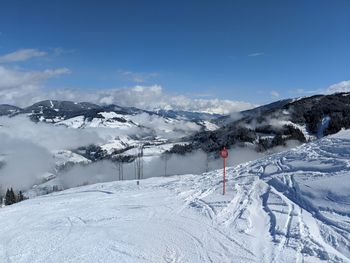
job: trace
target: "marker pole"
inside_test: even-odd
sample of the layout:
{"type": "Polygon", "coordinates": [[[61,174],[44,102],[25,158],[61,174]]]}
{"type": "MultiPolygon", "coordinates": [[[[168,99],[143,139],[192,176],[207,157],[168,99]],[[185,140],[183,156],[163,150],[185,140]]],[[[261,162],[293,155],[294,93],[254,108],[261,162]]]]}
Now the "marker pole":
{"type": "Polygon", "coordinates": [[[223,195],[225,195],[226,189],[226,158],[223,158],[223,162],[224,166],[223,171],[223,195]]]}

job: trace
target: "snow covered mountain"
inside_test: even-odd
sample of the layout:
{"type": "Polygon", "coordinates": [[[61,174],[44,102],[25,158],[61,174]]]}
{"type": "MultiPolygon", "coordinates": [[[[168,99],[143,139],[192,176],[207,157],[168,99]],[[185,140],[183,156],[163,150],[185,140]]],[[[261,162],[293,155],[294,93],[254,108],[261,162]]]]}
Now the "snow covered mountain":
{"type": "MultiPolygon", "coordinates": [[[[278,101],[230,116],[221,116],[213,114],[181,111],[169,111],[165,110],[147,111],[131,107],[122,107],[115,105],[106,105],[102,106],[85,102],[79,103],[67,101],[58,101],[52,100],[42,101],[23,109],[8,105],[0,105],[0,114],[14,116],[24,114],[30,117],[34,122],[42,122],[70,128],[83,129],[110,128],[116,131],[111,137],[106,146],[98,145],[103,147],[97,149],[97,159],[111,158],[113,144],[115,152],[126,151],[142,142],[158,145],[159,139],[165,139],[164,143],[177,141],[181,141],[184,148],[177,146],[169,151],[175,153],[182,153],[200,149],[206,152],[216,152],[224,146],[254,146],[256,151],[263,152],[279,146],[285,146],[289,144],[303,143],[326,135],[336,133],[342,128],[350,128],[350,97],[348,92],[329,95],[318,95],[310,97],[278,101]],[[104,149],[110,149],[106,153],[104,149]]],[[[86,152],[84,157],[89,157],[90,153],[86,152]]]]}
{"type": "Polygon", "coordinates": [[[222,169],[200,175],[189,175],[144,179],[138,186],[134,181],[112,182],[80,187],[31,199],[0,209],[0,258],[7,262],[193,262],[350,262],[350,150],[350,131],[343,131],[335,136],[327,137],[291,150],[229,168],[227,172],[227,194],[222,196],[222,169]]]}
{"type": "Polygon", "coordinates": [[[0,116],[12,115],[20,112],[22,110],[18,107],[6,104],[1,104],[0,107],[0,116]]]}
{"type": "Polygon", "coordinates": [[[4,104],[0,105],[0,115],[13,115],[25,113],[34,121],[41,121],[54,123],[80,116],[84,117],[84,119],[90,120],[97,117],[101,117],[98,113],[105,112],[113,112],[119,115],[135,115],[145,113],[151,115],[157,115],[169,119],[175,119],[189,121],[210,121],[222,116],[218,114],[214,114],[194,112],[169,110],[161,110],[149,111],[140,109],[133,107],[123,107],[116,105],[99,105],[87,102],[79,102],[51,100],[44,100],[46,101],[41,101],[25,108],[20,108],[15,106],[4,104]]]}
{"type": "Polygon", "coordinates": [[[1,179],[0,194],[6,191],[6,187],[14,186],[23,191],[36,187],[34,195],[50,192],[55,188],[67,188],[84,184],[114,180],[110,173],[118,174],[118,167],[123,167],[123,179],[133,179],[136,175],[136,158],[142,154],[145,178],[155,176],[194,173],[199,173],[215,169],[222,166],[216,152],[225,145],[229,147],[235,164],[257,159],[269,154],[287,149],[308,141],[312,141],[350,126],[350,97],[348,93],[332,94],[280,101],[238,114],[235,119],[223,124],[218,116],[204,113],[192,113],[160,110],[152,112],[130,107],[122,107],[115,105],[102,106],[90,103],[81,103],[49,100],[36,103],[24,109],[6,105],[0,107],[5,115],[0,118],[1,147],[0,152],[0,176],[8,179],[1,179]],[[80,173],[89,173],[91,168],[94,172],[97,167],[104,172],[98,178],[88,179],[81,177],[80,173]],[[24,184],[17,180],[10,179],[17,174],[29,174],[31,179],[24,184]],[[61,183],[57,177],[80,177],[75,183],[61,183]],[[42,158],[39,163],[30,152],[40,152],[42,158]],[[29,158],[28,168],[19,169],[29,158]],[[187,164],[180,166],[176,162],[187,160],[187,164]],[[46,163],[45,169],[41,168],[41,163],[46,163]],[[77,172],[78,167],[85,171],[77,172]]]}
{"type": "MultiPolygon", "coordinates": [[[[69,101],[46,100],[34,104],[25,108],[21,108],[9,105],[0,105],[0,116],[8,116],[14,119],[25,116],[35,123],[46,123],[55,127],[62,127],[87,130],[92,133],[98,133],[102,138],[102,142],[96,142],[93,146],[93,156],[91,156],[91,145],[81,145],[85,146],[79,149],[69,148],[54,150],[70,152],[66,157],[72,156],[72,152],[80,154],[82,158],[91,158],[92,161],[113,158],[114,153],[121,153],[142,144],[158,146],[160,144],[177,142],[181,138],[202,130],[213,130],[219,127],[210,121],[221,115],[215,115],[204,113],[200,113],[181,111],[180,112],[174,111],[159,110],[154,112],[139,109],[132,107],[123,107],[115,105],[98,105],[86,102],[80,103],[69,101]]],[[[76,158],[68,158],[67,163],[73,163],[76,158]]],[[[38,129],[42,129],[43,125],[38,125],[38,129]]],[[[24,122],[22,117],[18,122],[24,122]]],[[[0,126],[4,123],[0,120],[0,126]]]]}
{"type": "Polygon", "coordinates": [[[201,131],[194,135],[189,137],[190,147],[186,146],[187,151],[201,149],[207,152],[216,152],[221,149],[223,145],[229,146],[250,144],[254,145],[258,151],[265,151],[278,146],[284,146],[293,141],[300,144],[304,142],[339,132],[343,128],[350,129],[350,93],[337,93],[330,95],[317,95],[308,97],[278,101],[267,105],[262,106],[230,116],[222,117],[217,119],[215,123],[221,127],[212,131],[201,131]]]}

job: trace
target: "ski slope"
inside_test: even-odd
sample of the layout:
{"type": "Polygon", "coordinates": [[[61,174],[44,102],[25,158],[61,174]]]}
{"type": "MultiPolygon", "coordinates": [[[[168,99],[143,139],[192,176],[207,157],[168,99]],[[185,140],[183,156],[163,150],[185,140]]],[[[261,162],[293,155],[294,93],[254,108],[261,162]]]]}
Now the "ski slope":
{"type": "Polygon", "coordinates": [[[350,262],[350,134],[347,130],[338,135],[307,144],[292,150],[230,168],[227,172],[228,184],[226,196],[222,196],[222,169],[201,175],[186,175],[163,178],[152,178],[141,181],[139,186],[133,181],[105,183],[76,188],[35,198],[0,209],[0,262],[205,262],[350,262]]]}

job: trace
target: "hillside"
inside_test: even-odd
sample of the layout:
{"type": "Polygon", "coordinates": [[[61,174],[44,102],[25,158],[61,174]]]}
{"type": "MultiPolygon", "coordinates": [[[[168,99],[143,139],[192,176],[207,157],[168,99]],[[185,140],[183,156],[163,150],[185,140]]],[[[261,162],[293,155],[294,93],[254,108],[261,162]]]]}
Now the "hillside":
{"type": "MultiPolygon", "coordinates": [[[[253,144],[258,151],[265,151],[277,146],[283,146],[287,144],[291,141],[304,142],[339,132],[343,128],[347,129],[350,128],[350,93],[337,93],[329,95],[318,95],[307,97],[279,101],[237,114],[232,117],[228,116],[217,119],[217,123],[222,127],[212,131],[201,131],[191,136],[187,139],[191,144],[185,148],[187,152],[192,150],[201,149],[207,152],[219,151],[224,144],[228,147],[235,145],[253,144]]],[[[176,148],[172,152],[180,152],[184,149],[176,148]]]]}
{"type": "MultiPolygon", "coordinates": [[[[8,163],[13,153],[14,145],[33,144],[43,147],[54,156],[54,165],[44,173],[56,174],[64,170],[68,170],[76,164],[85,164],[105,160],[110,160],[128,163],[135,159],[135,153],[140,145],[152,156],[157,157],[177,143],[182,143],[181,138],[202,130],[212,130],[218,127],[209,121],[221,115],[181,111],[177,112],[164,110],[155,112],[143,110],[132,107],[123,107],[115,105],[100,105],[84,102],[45,100],[24,108],[20,108],[6,104],[0,105],[0,133],[2,138],[1,143],[9,146],[0,148],[0,168],[4,167],[4,164],[8,163]]],[[[4,185],[0,185],[0,197],[2,192],[4,185]]],[[[44,163],[50,163],[50,155],[44,163]]],[[[38,172],[35,177],[42,176],[38,172]]],[[[0,175],[5,172],[0,169],[0,175]]],[[[36,180],[35,185],[41,182],[36,180]]],[[[19,149],[16,153],[22,153],[19,149]]]]}
{"type": "Polygon", "coordinates": [[[222,169],[200,175],[186,175],[143,180],[138,187],[134,181],[114,182],[80,187],[39,197],[0,209],[0,258],[8,262],[194,262],[350,262],[350,183],[350,168],[349,163],[350,131],[342,131],[338,135],[307,144],[300,147],[228,169],[228,195],[222,196],[222,169]]]}
{"type": "Polygon", "coordinates": [[[0,141],[2,146],[0,150],[0,196],[4,195],[6,188],[13,187],[17,190],[32,191],[33,195],[51,192],[57,188],[64,189],[85,184],[110,181],[116,178],[127,179],[137,178],[136,157],[142,155],[143,178],[158,176],[195,173],[196,174],[220,168],[221,164],[217,152],[225,145],[230,149],[230,159],[233,155],[232,164],[236,164],[257,159],[272,153],[279,152],[336,132],[343,128],[349,128],[350,97],[348,92],[329,95],[322,95],[274,102],[228,117],[205,113],[161,110],[148,111],[132,107],[123,107],[116,105],[100,105],[84,102],[49,100],[39,102],[23,109],[9,105],[0,105],[0,141]],[[13,179],[23,174],[29,180],[13,179]],[[94,169],[102,172],[98,178],[94,176],[94,169]],[[179,160],[184,165],[178,166],[179,160]],[[40,156],[40,161],[34,156],[40,156]],[[80,174],[90,174],[84,177],[80,174]]]}

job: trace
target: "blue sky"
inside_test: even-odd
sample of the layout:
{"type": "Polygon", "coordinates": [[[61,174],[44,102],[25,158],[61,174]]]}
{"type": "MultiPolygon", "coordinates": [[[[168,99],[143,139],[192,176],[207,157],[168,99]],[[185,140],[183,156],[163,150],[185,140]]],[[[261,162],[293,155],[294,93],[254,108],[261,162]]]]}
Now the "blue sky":
{"type": "Polygon", "coordinates": [[[169,92],[199,98],[215,98],[237,100],[260,104],[286,97],[294,97],[325,89],[332,84],[349,79],[350,59],[350,0],[327,0],[244,1],[107,1],[65,1],[22,1],[1,1],[0,16],[0,56],[23,49],[33,49],[47,53],[24,61],[6,64],[7,68],[18,68],[22,70],[37,71],[54,68],[67,68],[72,73],[49,79],[45,85],[51,88],[65,87],[90,90],[141,85],[160,85],[169,92]]]}

